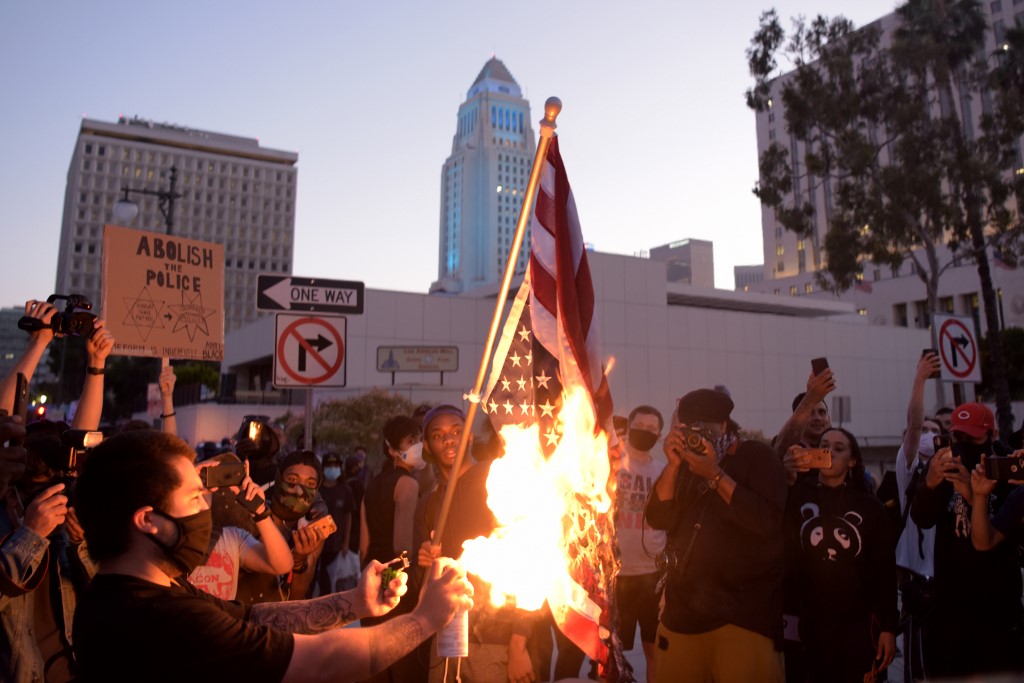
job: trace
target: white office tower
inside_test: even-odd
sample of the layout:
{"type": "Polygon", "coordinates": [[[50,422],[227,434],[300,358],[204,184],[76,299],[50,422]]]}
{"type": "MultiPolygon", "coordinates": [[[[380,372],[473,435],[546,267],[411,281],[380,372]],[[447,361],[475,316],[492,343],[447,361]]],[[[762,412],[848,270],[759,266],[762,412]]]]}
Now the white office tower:
{"type": "MultiPolygon", "coordinates": [[[[292,273],[297,181],[297,153],[262,148],[257,139],[209,132],[122,116],[116,123],[87,119],[83,119],[68,171],[55,291],[62,294],[83,294],[92,302],[97,313],[101,303],[101,276],[103,225],[117,222],[113,216],[113,205],[124,196],[122,188],[169,194],[173,167],[174,191],[172,235],[225,245],[225,331],[230,331],[258,318],[255,303],[257,273],[292,273]]],[[[169,229],[158,196],[130,192],[128,198],[139,206],[138,216],[127,226],[162,233],[169,229]]]]}
{"type": "MultiPolygon", "coordinates": [[[[484,66],[468,91],[466,99],[459,108],[452,150],[442,169],[441,186],[438,280],[431,285],[431,292],[459,293],[500,282],[509,253],[536,149],[529,104],[512,75],[500,60],[492,57],[484,66]]],[[[528,230],[516,262],[516,273],[524,273],[528,262],[530,234],[528,230]]]]}

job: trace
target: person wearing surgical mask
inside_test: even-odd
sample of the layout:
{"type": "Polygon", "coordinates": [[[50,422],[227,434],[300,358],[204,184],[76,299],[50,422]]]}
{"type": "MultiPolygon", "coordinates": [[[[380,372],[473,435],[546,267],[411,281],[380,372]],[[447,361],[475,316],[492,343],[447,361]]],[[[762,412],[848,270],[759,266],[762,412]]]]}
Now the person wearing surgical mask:
{"type": "MultiPolygon", "coordinates": [[[[420,423],[411,417],[400,415],[389,420],[382,429],[382,450],[387,458],[379,473],[370,480],[363,498],[360,514],[360,555],[361,565],[373,560],[386,563],[406,552],[412,561],[414,520],[419,494],[419,486],[415,474],[424,468],[423,447],[420,423]]],[[[427,655],[414,650],[387,669],[369,680],[378,683],[427,681],[427,655]]],[[[382,623],[411,610],[416,605],[410,600],[385,616],[364,621],[365,626],[382,623]]],[[[418,592],[418,585],[414,579],[415,572],[409,572],[410,591],[418,592]]]]}
{"type": "Polygon", "coordinates": [[[652,458],[652,451],[660,438],[664,423],[661,413],[651,405],[641,405],[633,409],[628,418],[624,453],[618,472],[616,530],[621,556],[621,567],[616,584],[616,592],[619,608],[619,634],[625,650],[633,650],[637,624],[640,628],[640,639],[646,661],[647,683],[655,681],[655,638],[658,626],[659,596],[657,586],[660,575],[656,562],[666,544],[666,531],[652,529],[643,514],[654,483],[662,473],[666,462],[652,458]]]}
{"type": "Polygon", "coordinates": [[[320,556],[317,574],[320,594],[324,595],[341,590],[349,590],[358,582],[360,565],[357,556],[349,550],[350,540],[354,524],[358,523],[355,518],[356,508],[355,500],[350,488],[343,478],[343,460],[339,454],[331,452],[324,454],[322,462],[324,479],[319,492],[329,512],[337,524],[338,530],[327,538],[320,556]]]}

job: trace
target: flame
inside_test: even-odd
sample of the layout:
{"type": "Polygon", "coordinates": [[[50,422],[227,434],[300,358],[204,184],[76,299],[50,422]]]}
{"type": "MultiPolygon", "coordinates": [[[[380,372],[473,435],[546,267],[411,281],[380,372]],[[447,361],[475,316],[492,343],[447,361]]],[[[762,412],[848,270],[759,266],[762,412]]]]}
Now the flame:
{"type": "Polygon", "coordinates": [[[603,542],[607,541],[607,523],[602,523],[612,505],[607,486],[610,469],[607,438],[603,431],[595,431],[594,407],[585,388],[568,390],[557,420],[562,439],[550,458],[544,456],[537,427],[505,426],[500,431],[505,443],[505,456],[493,462],[487,482],[488,504],[499,525],[490,536],[465,541],[461,560],[465,568],[490,586],[490,600],[496,607],[511,603],[524,610],[538,610],[547,598],[554,610],[569,605],[595,618],[600,609],[587,599],[588,578],[600,573],[602,563],[599,554],[603,542]]]}

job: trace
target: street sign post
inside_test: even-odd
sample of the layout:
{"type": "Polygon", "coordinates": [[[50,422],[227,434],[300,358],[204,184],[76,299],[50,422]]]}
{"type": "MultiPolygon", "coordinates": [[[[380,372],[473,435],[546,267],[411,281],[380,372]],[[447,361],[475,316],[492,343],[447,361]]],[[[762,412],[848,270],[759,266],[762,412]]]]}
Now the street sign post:
{"type": "Polygon", "coordinates": [[[973,320],[968,317],[962,317],[935,315],[933,323],[938,329],[938,344],[941,363],[942,380],[956,382],[980,382],[982,378],[980,363],[980,355],[973,327],[973,320]]]}
{"type": "Polygon", "coordinates": [[[332,280],[318,278],[306,278],[287,275],[274,275],[260,274],[258,278],[257,297],[256,304],[257,310],[270,312],[287,311],[297,311],[342,314],[362,314],[364,303],[364,282],[332,280]]]}

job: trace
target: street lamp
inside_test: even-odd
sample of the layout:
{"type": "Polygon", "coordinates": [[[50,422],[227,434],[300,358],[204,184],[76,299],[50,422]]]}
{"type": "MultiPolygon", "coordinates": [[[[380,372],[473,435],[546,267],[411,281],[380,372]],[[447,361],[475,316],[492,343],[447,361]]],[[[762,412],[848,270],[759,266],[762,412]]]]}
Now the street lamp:
{"type": "Polygon", "coordinates": [[[177,166],[172,166],[170,170],[170,185],[169,190],[163,191],[144,189],[135,189],[125,186],[121,188],[124,196],[115,203],[112,213],[115,222],[123,225],[131,223],[137,217],[139,210],[138,204],[128,197],[132,193],[158,197],[158,207],[164,219],[167,234],[172,234],[174,201],[184,195],[175,192],[177,177],[177,166]]]}

